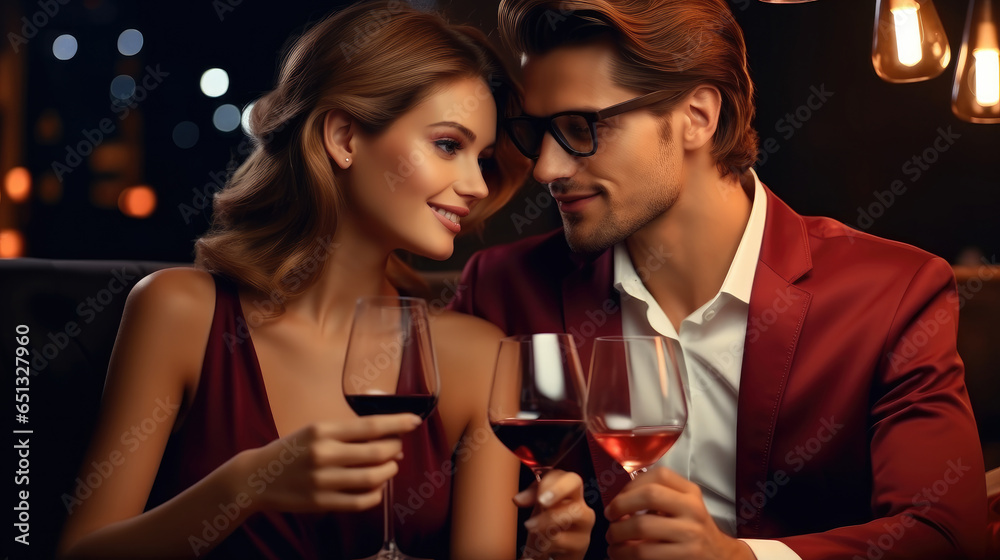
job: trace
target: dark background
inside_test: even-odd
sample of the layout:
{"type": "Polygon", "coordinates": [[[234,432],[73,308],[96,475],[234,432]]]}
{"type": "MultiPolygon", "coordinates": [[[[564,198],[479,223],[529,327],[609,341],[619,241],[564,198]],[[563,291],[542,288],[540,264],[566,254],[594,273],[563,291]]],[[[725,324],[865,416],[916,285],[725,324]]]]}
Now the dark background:
{"type": "MultiPolygon", "coordinates": [[[[4,226],[23,230],[26,242],[24,257],[191,261],[193,240],[207,229],[209,209],[184,219],[181,204],[195,209],[196,192],[218,188],[213,178],[239,159],[238,147],[245,138],[241,129],[220,133],[211,124],[212,111],[223,102],[242,107],[271,88],[286,39],[345,2],[232,0],[165,2],[127,2],[123,0],[75,0],[63,7],[17,54],[23,64],[24,89],[22,162],[34,175],[33,195],[23,203],[0,202],[4,226]],[[131,178],[156,189],[157,209],[148,219],[127,218],[116,207],[100,208],[92,202],[95,183],[116,180],[94,172],[86,162],[64,176],[57,201],[40,197],[45,173],[105,117],[119,125],[108,141],[129,137],[131,178]],[[110,103],[108,84],[117,73],[128,72],[140,81],[148,65],[170,74],[137,106],[138,123],[118,121],[110,103]],[[230,90],[220,98],[207,98],[197,87],[202,71],[218,66],[230,73],[230,90]],[[140,54],[122,57],[114,47],[119,33],[126,28],[138,28],[146,38],[140,54]],[[198,124],[201,138],[192,149],[179,149],[171,139],[174,126],[185,119],[198,124]],[[54,59],[50,44],[61,33],[73,33],[80,41],[79,53],[68,62],[54,59]],[[41,115],[56,115],[62,131],[50,140],[40,141],[41,115]]],[[[874,0],[823,0],[799,5],[774,5],[751,0],[730,1],[746,35],[752,70],[758,89],[757,127],[763,141],[773,137],[777,151],[765,153],[757,167],[761,179],[799,213],[827,215],[875,234],[919,246],[955,263],[965,251],[965,260],[992,259],[1000,247],[1000,173],[997,166],[1000,126],[965,124],[950,112],[950,97],[968,4],[959,0],[935,3],[951,43],[952,64],[944,74],[927,82],[902,85],[883,82],[873,71],[871,56],[874,0]],[[932,146],[942,130],[960,136],[919,178],[906,163],[932,146]],[[796,130],[778,122],[805,106],[815,88],[834,93],[818,110],[802,109],[811,116],[796,130]],[[874,195],[903,180],[907,191],[887,205],[874,195]],[[870,221],[860,215],[861,208],[874,218],[870,221]]],[[[559,223],[552,206],[519,232],[510,215],[534,216],[528,200],[549,201],[537,185],[530,185],[489,225],[482,240],[473,235],[460,240],[454,258],[441,264],[417,259],[419,268],[459,268],[474,248],[548,230],[559,223]]],[[[456,21],[471,21],[495,37],[496,1],[422,0],[416,5],[439,8],[456,21]]],[[[19,18],[40,11],[38,1],[24,1],[12,12],[8,5],[5,29],[20,28],[19,18]]]]}

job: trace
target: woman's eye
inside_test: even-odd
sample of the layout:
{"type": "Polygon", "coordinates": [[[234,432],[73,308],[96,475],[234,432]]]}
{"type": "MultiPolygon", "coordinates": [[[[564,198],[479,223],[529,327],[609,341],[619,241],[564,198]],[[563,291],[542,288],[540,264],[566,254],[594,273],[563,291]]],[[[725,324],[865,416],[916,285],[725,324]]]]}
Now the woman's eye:
{"type": "Polygon", "coordinates": [[[443,139],[435,141],[435,145],[437,146],[448,155],[454,155],[461,147],[461,143],[457,141],[449,139],[443,139]]]}

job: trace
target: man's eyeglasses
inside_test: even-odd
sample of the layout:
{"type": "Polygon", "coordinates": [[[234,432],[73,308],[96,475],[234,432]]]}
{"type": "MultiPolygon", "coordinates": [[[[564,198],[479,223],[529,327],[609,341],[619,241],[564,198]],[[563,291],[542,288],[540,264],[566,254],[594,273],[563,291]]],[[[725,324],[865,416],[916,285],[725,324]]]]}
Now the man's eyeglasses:
{"type": "Polygon", "coordinates": [[[579,157],[587,157],[596,153],[598,145],[596,123],[602,120],[651,105],[674,96],[677,92],[657,91],[637,97],[595,112],[581,111],[565,111],[546,117],[537,117],[525,115],[505,119],[505,127],[519,151],[530,159],[538,159],[544,134],[549,131],[560,146],[571,155],[579,157]]]}

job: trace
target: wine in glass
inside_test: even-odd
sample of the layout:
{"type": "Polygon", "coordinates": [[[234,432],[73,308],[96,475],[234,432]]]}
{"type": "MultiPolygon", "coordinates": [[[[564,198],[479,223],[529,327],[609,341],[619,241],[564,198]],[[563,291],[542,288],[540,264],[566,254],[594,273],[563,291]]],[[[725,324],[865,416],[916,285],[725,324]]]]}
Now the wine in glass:
{"type": "Polygon", "coordinates": [[[567,334],[535,334],[505,338],[501,341],[495,369],[489,404],[488,417],[496,437],[532,471],[539,482],[544,473],[553,468],[585,434],[584,412],[586,400],[580,362],[572,336],[567,334]]]}
{"type": "Polygon", "coordinates": [[[657,462],[680,437],[687,420],[687,406],[678,365],[672,348],[662,336],[620,336],[595,338],[587,392],[587,427],[594,438],[608,454],[622,465],[632,478],[657,462]]]}
{"type": "MultiPolygon", "coordinates": [[[[426,301],[418,298],[400,297],[366,297],[358,299],[346,352],[342,382],[345,399],[358,416],[410,412],[425,418],[435,409],[439,392],[439,375],[431,341],[426,301]]],[[[393,482],[391,478],[386,486],[384,501],[384,535],[382,548],[370,560],[415,560],[400,551],[394,539],[394,528],[390,515],[393,499],[393,482]]]]}

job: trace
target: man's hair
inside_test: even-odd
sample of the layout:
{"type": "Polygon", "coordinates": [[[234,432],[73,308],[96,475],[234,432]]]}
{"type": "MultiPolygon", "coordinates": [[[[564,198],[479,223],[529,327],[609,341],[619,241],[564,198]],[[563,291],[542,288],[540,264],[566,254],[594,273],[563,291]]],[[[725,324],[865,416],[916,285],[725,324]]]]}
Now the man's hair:
{"type": "Polygon", "coordinates": [[[676,92],[656,108],[667,110],[699,85],[708,84],[718,88],[723,98],[717,130],[713,138],[712,155],[723,177],[733,172],[739,177],[756,162],[758,151],[758,136],[752,125],[755,113],[753,84],[749,74],[743,34],[725,0],[633,0],[629,1],[595,0],[503,0],[499,9],[499,29],[502,40],[517,56],[540,55],[559,47],[577,45],[609,39],[618,47],[612,70],[612,79],[616,85],[644,93],[661,90],[676,92]]]}

